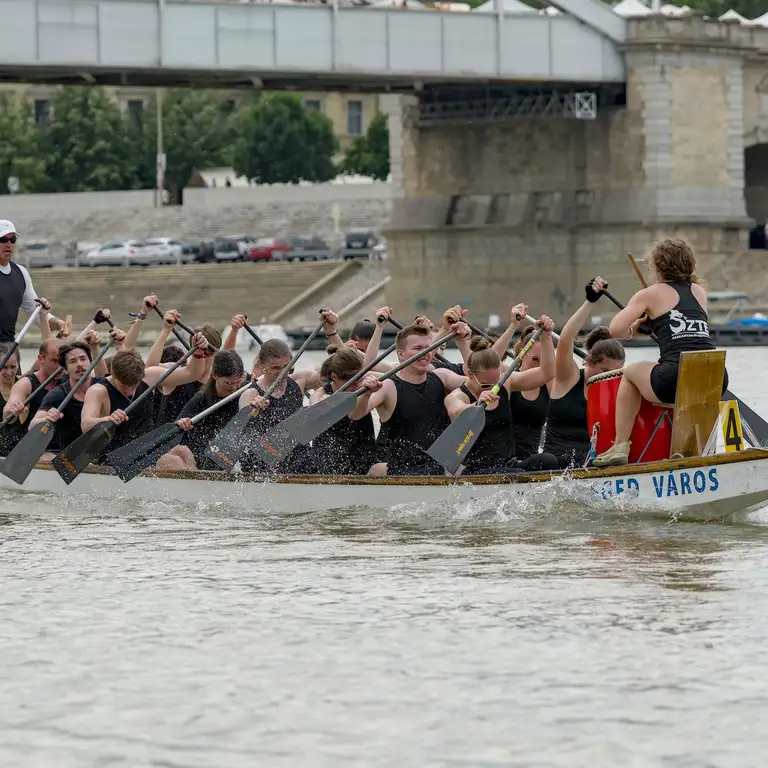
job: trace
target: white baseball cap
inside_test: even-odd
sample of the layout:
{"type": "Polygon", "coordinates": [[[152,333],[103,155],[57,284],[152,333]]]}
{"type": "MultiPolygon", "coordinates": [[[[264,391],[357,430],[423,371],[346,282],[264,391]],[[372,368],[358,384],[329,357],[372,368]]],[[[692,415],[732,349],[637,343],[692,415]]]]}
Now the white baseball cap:
{"type": "Polygon", "coordinates": [[[18,234],[17,230],[12,222],[8,220],[0,220],[0,238],[10,234],[18,234]]]}

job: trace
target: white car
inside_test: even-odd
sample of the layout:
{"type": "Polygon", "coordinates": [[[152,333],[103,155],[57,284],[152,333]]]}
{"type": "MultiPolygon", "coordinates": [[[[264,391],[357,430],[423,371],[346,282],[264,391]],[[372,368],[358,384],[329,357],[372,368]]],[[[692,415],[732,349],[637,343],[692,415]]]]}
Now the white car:
{"type": "Polygon", "coordinates": [[[153,258],[153,263],[183,264],[187,262],[194,261],[194,256],[190,253],[185,255],[183,245],[180,241],[167,237],[157,237],[143,241],[143,245],[152,250],[153,258]]]}
{"type": "Polygon", "coordinates": [[[84,261],[85,265],[90,267],[105,266],[129,266],[133,264],[143,264],[147,263],[143,245],[139,240],[123,240],[121,241],[112,241],[104,243],[89,252],[85,257],[84,261]]]}

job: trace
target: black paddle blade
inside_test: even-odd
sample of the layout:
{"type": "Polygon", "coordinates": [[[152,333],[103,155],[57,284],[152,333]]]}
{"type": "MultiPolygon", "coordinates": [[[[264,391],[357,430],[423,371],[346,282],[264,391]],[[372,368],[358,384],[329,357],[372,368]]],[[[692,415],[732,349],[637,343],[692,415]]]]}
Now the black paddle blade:
{"type": "Polygon", "coordinates": [[[276,466],[288,456],[299,443],[279,424],[263,435],[253,437],[248,441],[249,454],[257,457],[269,466],[276,466]]]}
{"type": "Polygon", "coordinates": [[[54,458],[53,465],[66,484],[70,484],[90,463],[98,458],[105,451],[112,439],[116,425],[111,422],[100,422],[69,445],[54,458]]]}
{"type": "Polygon", "coordinates": [[[245,442],[243,438],[243,433],[253,419],[257,418],[260,412],[258,408],[246,408],[241,409],[227,424],[210,443],[205,455],[224,471],[230,471],[238,460],[245,446],[245,442]]]}
{"type": "Polygon", "coordinates": [[[163,425],[108,454],[106,459],[122,480],[127,482],[144,470],[154,464],[158,458],[169,451],[181,442],[183,435],[183,430],[173,423],[163,425]]]}
{"type": "Polygon", "coordinates": [[[0,472],[7,477],[18,484],[23,484],[39,459],[48,447],[54,435],[55,425],[48,421],[44,421],[31,428],[19,443],[3,461],[0,467],[0,472]]]}
{"type": "Polygon", "coordinates": [[[311,407],[298,411],[280,424],[293,438],[299,444],[306,445],[349,414],[355,408],[358,398],[355,393],[338,391],[311,407]]]}
{"type": "Polygon", "coordinates": [[[723,394],[722,400],[737,400],[741,418],[750,426],[761,447],[768,447],[768,423],[758,414],[745,403],[738,398],[727,389],[723,394]]]}
{"type": "Polygon", "coordinates": [[[485,427],[486,417],[485,407],[472,406],[464,410],[428,449],[427,454],[440,464],[451,474],[455,474],[461,465],[485,427]]]}

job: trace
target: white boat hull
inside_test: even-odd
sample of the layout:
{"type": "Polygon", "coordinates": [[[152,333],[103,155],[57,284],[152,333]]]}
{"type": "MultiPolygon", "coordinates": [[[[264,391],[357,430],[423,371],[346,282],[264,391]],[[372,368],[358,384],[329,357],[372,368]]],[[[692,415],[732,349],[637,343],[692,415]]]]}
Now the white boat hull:
{"type": "Polygon", "coordinates": [[[423,505],[425,512],[472,505],[489,511],[531,504],[548,509],[556,502],[569,501],[606,511],[654,513],[718,520],[768,501],[768,452],[753,450],[701,458],[552,475],[544,473],[466,479],[413,477],[395,478],[293,476],[270,480],[255,476],[209,472],[172,473],[148,472],[125,484],[107,468],[90,468],[67,486],[50,465],[37,465],[21,488],[0,474],[0,488],[39,493],[95,495],[107,499],[127,498],[142,501],[171,501],[239,508],[255,513],[298,514],[363,506],[375,509],[388,509],[402,505],[423,505]]]}

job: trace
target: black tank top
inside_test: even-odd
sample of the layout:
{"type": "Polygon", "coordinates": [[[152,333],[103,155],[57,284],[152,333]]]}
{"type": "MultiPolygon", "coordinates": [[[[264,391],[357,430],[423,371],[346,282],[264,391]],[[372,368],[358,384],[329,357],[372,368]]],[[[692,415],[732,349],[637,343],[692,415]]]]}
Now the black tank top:
{"type": "MultiPolygon", "coordinates": [[[[50,389],[40,389],[34,395],[27,405],[28,411],[24,424],[25,430],[39,409],[47,392],[54,388],[57,385],[54,379],[53,386],[49,385],[50,389]]],[[[41,386],[42,382],[35,373],[29,373],[24,377],[30,380],[31,388],[31,392],[35,392],[41,386]]]]}
{"type": "MultiPolygon", "coordinates": [[[[184,433],[182,443],[188,447],[194,456],[197,468],[201,470],[216,470],[220,471],[220,467],[204,455],[210,443],[239,411],[238,399],[235,398],[195,424],[193,429],[184,433]]],[[[205,392],[201,389],[185,404],[178,418],[194,417],[214,404],[223,399],[214,392],[210,399],[206,398],[205,392]]]]}
{"type": "MultiPolygon", "coordinates": [[[[364,475],[376,461],[375,450],[375,429],[372,415],[368,414],[361,419],[355,421],[345,417],[312,441],[312,447],[301,464],[294,467],[295,472],[313,474],[364,475]]],[[[333,394],[331,384],[325,384],[322,390],[329,396],[333,394]]]]}
{"type": "MultiPolygon", "coordinates": [[[[246,444],[251,443],[257,436],[265,433],[303,407],[303,393],[300,386],[288,376],[285,391],[281,397],[270,397],[270,404],[250,426],[243,438],[246,444]]],[[[293,471],[292,464],[301,460],[308,449],[304,446],[297,446],[281,463],[273,467],[266,465],[259,459],[246,447],[240,458],[241,469],[245,472],[268,472],[284,474],[293,471]]],[[[254,387],[262,397],[265,391],[258,384],[254,383],[254,387]]]]}
{"type": "MultiPolygon", "coordinates": [[[[506,388],[502,387],[498,394],[500,399],[496,408],[492,410],[486,410],[486,418],[485,427],[467,456],[464,462],[467,471],[475,474],[482,473],[492,473],[503,470],[515,456],[516,437],[509,395],[506,388]]],[[[470,403],[474,403],[478,400],[465,384],[460,389],[469,399],[470,403]]]]}
{"type": "Polygon", "coordinates": [[[156,390],[154,394],[153,415],[156,426],[176,421],[179,417],[179,415],[188,402],[199,392],[202,385],[198,382],[193,382],[175,387],[173,391],[166,395],[164,395],[156,390]]]}
{"type": "MultiPolygon", "coordinates": [[[[26,432],[26,426],[29,421],[29,417],[22,426],[17,420],[10,422],[0,430],[0,456],[7,456],[20,441],[26,432]]],[[[0,415],[7,402],[2,394],[0,394],[0,415]]]]}
{"type": "Polygon", "coordinates": [[[517,459],[524,459],[534,454],[538,453],[543,427],[546,421],[550,401],[549,392],[546,386],[541,386],[538,395],[535,400],[529,400],[524,397],[522,392],[515,391],[511,392],[510,401],[513,422],[515,430],[515,454],[517,459]]]}
{"type": "Polygon", "coordinates": [[[693,295],[690,281],[677,281],[665,283],[676,290],[679,300],[673,309],[654,319],[650,319],[651,328],[658,339],[660,353],[659,362],[679,363],[680,353],[686,351],[698,351],[716,349],[710,338],[707,314],[693,295]]]}
{"type": "Polygon", "coordinates": [[[451,423],[444,402],[446,394],[443,382],[434,372],[428,372],[424,382],[420,384],[407,383],[395,375],[392,379],[397,391],[397,404],[390,418],[386,423],[388,475],[442,475],[446,471],[425,452],[451,423]]]}
{"type": "MultiPolygon", "coordinates": [[[[147,397],[136,409],[129,414],[129,420],[117,426],[108,449],[112,451],[130,442],[148,431],[153,427],[151,398],[147,397]]],[[[128,398],[122,393],[105,377],[97,377],[94,382],[103,385],[107,390],[110,405],[109,409],[110,413],[116,410],[126,410],[133,400],[137,398],[149,387],[144,381],[140,382],[132,398],[128,398]]]]}
{"type": "Polygon", "coordinates": [[[584,370],[580,369],[578,380],[566,394],[559,398],[550,398],[549,410],[546,425],[544,452],[553,454],[558,460],[560,466],[564,468],[571,464],[582,466],[590,447],[590,440],[587,427],[587,403],[584,391],[584,370]]]}
{"type": "Polygon", "coordinates": [[[26,289],[26,281],[23,274],[18,266],[14,261],[9,261],[10,273],[6,275],[0,272],[0,342],[14,342],[16,325],[19,311],[26,289]]]}

